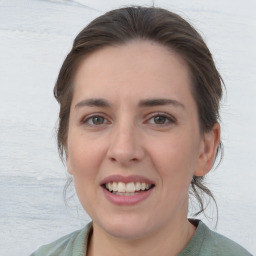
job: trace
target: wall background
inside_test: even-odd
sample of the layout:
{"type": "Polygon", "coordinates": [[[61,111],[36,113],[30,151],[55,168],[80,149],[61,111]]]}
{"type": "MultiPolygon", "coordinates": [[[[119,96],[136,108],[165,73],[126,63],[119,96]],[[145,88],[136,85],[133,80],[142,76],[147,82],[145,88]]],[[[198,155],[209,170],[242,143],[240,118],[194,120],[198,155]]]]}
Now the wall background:
{"type": "MultiPolygon", "coordinates": [[[[83,215],[75,200],[67,210],[62,199],[62,191],[66,177],[66,170],[58,158],[54,129],[57,120],[58,106],[53,97],[52,91],[58,71],[65,56],[68,52],[75,36],[89,21],[108,10],[125,5],[134,4],[152,5],[152,1],[76,0],[0,0],[0,231],[0,256],[28,255],[41,245],[52,241],[68,233],[80,228],[89,221],[89,216],[83,215]]],[[[154,5],[174,11],[186,18],[201,32],[213,54],[218,68],[226,83],[227,95],[224,100],[222,110],[223,139],[225,150],[225,155],[221,166],[209,175],[208,184],[216,196],[219,208],[219,222],[217,231],[229,237],[247,248],[251,253],[256,254],[256,225],[255,221],[256,211],[256,196],[256,99],[256,1],[228,0],[224,1],[196,0],[192,1],[180,0],[156,0],[154,5]]],[[[204,220],[212,227],[214,223],[204,220]]]]}

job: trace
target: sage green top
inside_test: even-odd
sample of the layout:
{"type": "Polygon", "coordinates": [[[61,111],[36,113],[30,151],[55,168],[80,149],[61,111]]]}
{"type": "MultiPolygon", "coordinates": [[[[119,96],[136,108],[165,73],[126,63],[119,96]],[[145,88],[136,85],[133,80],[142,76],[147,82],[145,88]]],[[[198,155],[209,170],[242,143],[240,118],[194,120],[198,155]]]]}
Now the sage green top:
{"type": "MultiPolygon", "coordinates": [[[[210,230],[203,222],[196,220],[191,220],[197,227],[195,234],[187,245],[178,256],[253,256],[249,252],[239,245],[231,240],[217,233],[210,230]]],[[[92,223],[89,223],[86,227],[81,230],[77,231],[65,236],[50,244],[42,246],[35,252],[30,256],[86,256],[88,242],[90,234],[92,230],[92,223]]]]}

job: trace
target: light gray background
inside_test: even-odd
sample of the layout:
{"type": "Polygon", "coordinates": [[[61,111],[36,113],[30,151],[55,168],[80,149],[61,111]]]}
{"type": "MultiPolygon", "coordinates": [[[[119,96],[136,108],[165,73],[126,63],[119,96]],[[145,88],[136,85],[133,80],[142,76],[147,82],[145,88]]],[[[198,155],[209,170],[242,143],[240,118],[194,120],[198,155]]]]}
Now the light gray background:
{"type": "MultiPolygon", "coordinates": [[[[135,4],[152,5],[152,1],[78,0],[74,1],[56,0],[0,0],[0,256],[28,255],[40,246],[83,226],[89,219],[77,206],[76,200],[67,211],[62,198],[62,191],[66,177],[66,170],[58,158],[54,129],[57,120],[58,106],[53,97],[52,90],[60,67],[65,56],[68,52],[75,36],[89,21],[110,9],[124,5],[135,4]]],[[[194,0],[156,0],[155,5],[177,12],[193,24],[201,32],[213,54],[217,65],[226,83],[227,95],[223,101],[222,114],[223,138],[225,149],[225,155],[221,166],[209,175],[208,184],[216,196],[219,208],[219,223],[216,230],[239,243],[256,255],[256,196],[256,131],[256,4],[255,0],[194,0]]],[[[215,226],[211,221],[205,220],[210,227],[215,226]]]]}

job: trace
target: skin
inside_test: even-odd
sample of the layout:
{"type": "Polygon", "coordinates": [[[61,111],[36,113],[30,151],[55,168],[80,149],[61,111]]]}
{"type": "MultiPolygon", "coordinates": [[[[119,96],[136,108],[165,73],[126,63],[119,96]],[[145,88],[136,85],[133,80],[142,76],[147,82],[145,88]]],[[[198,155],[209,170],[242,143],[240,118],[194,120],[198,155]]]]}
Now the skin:
{"type": "Polygon", "coordinates": [[[147,41],[134,41],[124,45],[107,47],[94,52],[83,60],[78,69],[74,81],[74,94],[71,107],[66,149],[68,170],[73,176],[77,193],[82,205],[93,221],[93,233],[89,244],[88,255],[157,255],[177,255],[186,245],[193,235],[196,228],[187,220],[188,206],[188,189],[193,175],[201,176],[206,174],[212,166],[220,135],[220,128],[217,123],[209,133],[201,133],[199,127],[197,106],[191,92],[189,70],[186,64],[180,56],[161,45],[147,41]],[[123,176],[140,175],[154,181],[155,187],[153,191],[147,199],[137,204],[128,206],[118,206],[107,200],[100,185],[101,181],[108,176],[118,174],[123,176]],[[149,99],[166,99],[171,100],[176,103],[151,106],[138,104],[149,99]],[[102,99],[107,102],[109,106],[99,106],[82,104],[89,99],[102,99]]]}

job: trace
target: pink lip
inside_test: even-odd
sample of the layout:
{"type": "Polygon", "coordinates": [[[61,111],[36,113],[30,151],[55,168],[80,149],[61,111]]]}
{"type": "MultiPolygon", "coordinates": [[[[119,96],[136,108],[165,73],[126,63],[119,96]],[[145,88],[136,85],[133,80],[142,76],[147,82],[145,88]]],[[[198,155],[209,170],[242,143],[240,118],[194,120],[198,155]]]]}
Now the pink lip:
{"type": "MultiPolygon", "coordinates": [[[[150,196],[154,189],[154,187],[149,190],[137,193],[133,195],[129,196],[127,196],[117,195],[110,192],[102,186],[102,190],[106,198],[112,203],[120,206],[123,205],[129,206],[130,205],[134,205],[139,203],[143,201],[150,196]]],[[[103,179],[100,185],[102,185],[111,182],[121,182],[125,183],[134,182],[144,182],[148,184],[153,184],[155,183],[151,180],[147,178],[137,175],[124,176],[118,175],[112,175],[103,179]]]]}
{"type": "Polygon", "coordinates": [[[111,203],[121,206],[129,206],[137,204],[143,201],[150,196],[154,189],[154,188],[151,189],[134,195],[128,196],[122,196],[114,194],[102,187],[103,192],[105,196],[111,203]]]}
{"type": "Polygon", "coordinates": [[[102,185],[111,182],[121,182],[125,183],[134,182],[144,182],[148,184],[153,184],[155,183],[151,180],[150,180],[147,178],[137,175],[124,176],[118,175],[112,175],[103,179],[101,183],[100,184],[102,185]]]}

